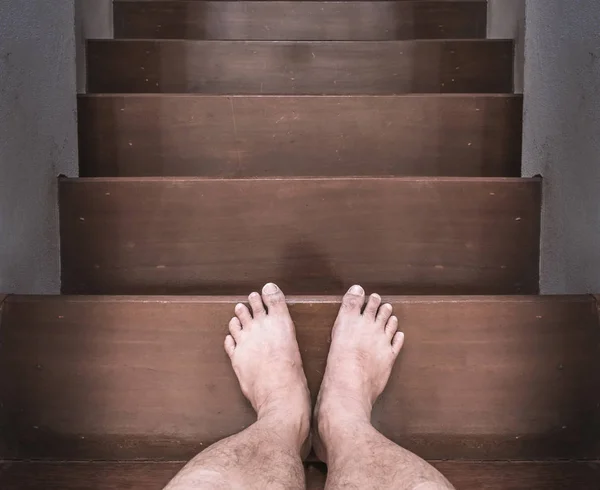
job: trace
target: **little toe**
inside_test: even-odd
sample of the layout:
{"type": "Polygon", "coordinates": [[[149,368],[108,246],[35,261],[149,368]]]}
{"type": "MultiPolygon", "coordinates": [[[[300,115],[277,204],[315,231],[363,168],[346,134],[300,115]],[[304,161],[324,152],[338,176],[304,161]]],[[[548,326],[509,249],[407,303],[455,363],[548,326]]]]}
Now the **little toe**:
{"type": "Polygon", "coordinates": [[[240,335],[242,331],[242,326],[238,317],[235,317],[230,320],[229,325],[229,330],[231,335],[236,342],[236,343],[239,341],[240,335]]]}
{"type": "Polygon", "coordinates": [[[230,358],[233,356],[236,346],[235,340],[234,339],[231,335],[227,335],[225,339],[224,346],[226,352],[230,358]]]}
{"type": "Polygon", "coordinates": [[[404,343],[405,337],[403,332],[397,332],[394,336],[392,340],[392,351],[395,356],[398,356],[402,348],[404,343]]]}
{"type": "Polygon", "coordinates": [[[266,312],[261,296],[256,292],[254,292],[249,295],[249,303],[252,310],[252,314],[254,318],[256,318],[262,315],[266,312]]]}
{"type": "Polygon", "coordinates": [[[268,283],[263,287],[262,294],[262,298],[268,310],[268,313],[271,314],[283,313],[288,312],[284,293],[281,290],[276,284],[272,283],[268,283]]]}
{"type": "Polygon", "coordinates": [[[381,305],[377,314],[376,321],[380,326],[386,326],[393,312],[393,308],[391,304],[387,303],[381,305]]]}
{"type": "Polygon", "coordinates": [[[360,314],[363,306],[364,305],[365,295],[364,289],[358,285],[353,285],[349,290],[342,299],[342,303],[340,312],[347,314],[360,314]]]}
{"type": "Polygon", "coordinates": [[[376,315],[382,300],[378,294],[371,294],[367,302],[363,315],[367,317],[367,318],[371,320],[375,320],[376,315]]]}
{"type": "Polygon", "coordinates": [[[398,320],[396,316],[391,316],[387,322],[385,328],[385,332],[389,339],[392,341],[398,329],[398,320]]]}
{"type": "Polygon", "coordinates": [[[241,303],[238,303],[235,308],[235,314],[239,319],[243,328],[249,325],[252,320],[252,316],[249,311],[247,306],[241,303]]]}

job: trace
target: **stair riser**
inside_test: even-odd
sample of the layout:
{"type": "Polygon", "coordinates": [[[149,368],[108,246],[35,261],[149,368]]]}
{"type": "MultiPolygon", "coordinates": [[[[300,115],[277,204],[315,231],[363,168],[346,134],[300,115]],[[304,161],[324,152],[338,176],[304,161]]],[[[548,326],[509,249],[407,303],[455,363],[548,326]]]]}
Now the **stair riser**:
{"type": "Polygon", "coordinates": [[[209,179],[87,180],[63,180],[60,186],[63,292],[73,294],[245,294],[248,288],[273,280],[281,281],[287,292],[301,294],[337,294],[357,282],[383,293],[420,294],[485,294],[538,293],[540,181],[520,179],[383,179],[213,180],[209,179]]]}
{"type": "Polygon", "coordinates": [[[486,38],[487,7],[485,2],[394,1],[306,2],[233,2],[225,1],[159,2],[114,2],[115,38],[226,40],[387,40],[414,39],[451,39],[486,38]]]}
{"type": "Polygon", "coordinates": [[[511,41],[480,40],[476,41],[317,42],[155,41],[125,41],[104,40],[88,42],[88,91],[92,93],[197,93],[220,94],[391,94],[414,93],[507,93],[512,91],[513,46],[511,41]]]}
{"type": "Polygon", "coordinates": [[[233,177],[402,175],[442,176],[520,176],[522,116],[522,98],[517,96],[446,96],[316,97],[137,96],[86,96],[79,99],[80,172],[82,176],[188,176],[233,177]]]}
{"type": "MultiPolygon", "coordinates": [[[[234,306],[241,298],[192,299],[156,298],[16,298],[9,298],[0,329],[1,448],[3,457],[112,460],[152,458],[183,461],[213,442],[250,425],[255,418],[252,410],[241,394],[229,360],[222,347],[234,306]]],[[[600,386],[598,314],[593,297],[567,298],[389,298],[406,334],[406,344],[386,391],[374,410],[373,423],[387,436],[427,459],[520,459],[597,458],[600,454],[599,414],[600,386]]],[[[335,299],[289,299],[308,382],[314,401],[324,371],[331,328],[340,305],[335,299]]]]}

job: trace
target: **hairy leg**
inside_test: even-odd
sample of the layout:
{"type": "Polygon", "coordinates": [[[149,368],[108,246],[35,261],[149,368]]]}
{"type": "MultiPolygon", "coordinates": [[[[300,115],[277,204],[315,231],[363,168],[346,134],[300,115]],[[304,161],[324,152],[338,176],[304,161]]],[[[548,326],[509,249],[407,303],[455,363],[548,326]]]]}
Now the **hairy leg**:
{"type": "Polygon", "coordinates": [[[229,326],[230,333],[225,340],[225,349],[230,357],[244,395],[249,399],[257,413],[257,422],[242,432],[219,442],[208,448],[191,461],[167,486],[165,490],[277,489],[303,489],[305,485],[301,455],[307,444],[310,422],[310,397],[295,334],[295,329],[287,308],[284,295],[275,284],[266,284],[261,295],[253,292],[249,297],[251,312],[244,304],[238,304],[229,326]]]}
{"type": "Polygon", "coordinates": [[[370,421],[373,404],[386,387],[393,365],[403,345],[404,335],[398,331],[398,320],[392,313],[392,306],[388,304],[381,305],[381,299],[377,294],[371,295],[365,307],[365,292],[360,286],[354,286],[345,296],[332,333],[332,341],[325,374],[315,411],[315,449],[319,458],[327,463],[329,472],[326,489],[331,490],[338,489],[442,490],[453,489],[452,485],[435,469],[419,457],[388,440],[373,427],[370,421]]]}

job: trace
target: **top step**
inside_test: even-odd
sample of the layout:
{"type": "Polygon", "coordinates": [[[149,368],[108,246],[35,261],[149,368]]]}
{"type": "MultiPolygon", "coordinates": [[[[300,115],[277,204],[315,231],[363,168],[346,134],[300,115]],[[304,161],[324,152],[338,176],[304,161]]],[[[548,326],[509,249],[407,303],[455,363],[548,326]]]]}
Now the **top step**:
{"type": "Polygon", "coordinates": [[[183,39],[206,40],[383,40],[485,38],[486,34],[487,6],[485,0],[452,2],[444,1],[360,1],[332,2],[310,1],[306,2],[288,1],[116,1],[114,5],[115,37],[123,39],[183,39]]]}

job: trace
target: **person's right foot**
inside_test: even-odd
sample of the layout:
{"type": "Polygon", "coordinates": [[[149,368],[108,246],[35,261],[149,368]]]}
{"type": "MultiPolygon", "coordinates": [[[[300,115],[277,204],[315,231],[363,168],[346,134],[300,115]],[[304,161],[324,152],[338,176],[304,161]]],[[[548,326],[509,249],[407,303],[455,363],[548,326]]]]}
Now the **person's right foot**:
{"type": "Polygon", "coordinates": [[[383,391],[389,379],[392,368],[404,343],[404,334],[398,331],[398,319],[392,315],[392,306],[388,304],[381,304],[381,297],[376,294],[370,296],[365,307],[365,292],[361,286],[353,286],[343,298],[341,308],[332,331],[332,341],[323,380],[314,413],[314,448],[317,455],[321,460],[327,462],[327,441],[334,437],[336,431],[343,430],[357,423],[369,423],[373,404],[383,391]]]}
{"type": "Polygon", "coordinates": [[[238,304],[235,309],[235,316],[229,323],[230,334],[225,338],[225,350],[229,356],[243,392],[252,404],[260,420],[264,417],[275,417],[279,420],[278,427],[281,438],[286,428],[290,429],[299,447],[306,443],[309,435],[310,417],[310,397],[295,332],[295,328],[289,313],[283,292],[272,282],[263,287],[262,296],[255,292],[249,295],[250,310],[243,304],[238,304]]]}

